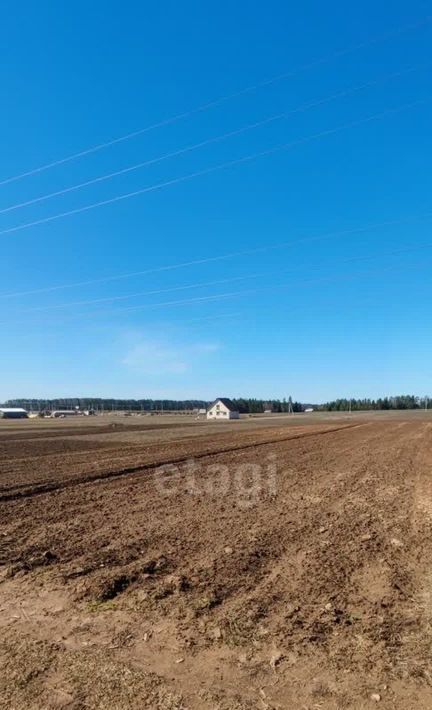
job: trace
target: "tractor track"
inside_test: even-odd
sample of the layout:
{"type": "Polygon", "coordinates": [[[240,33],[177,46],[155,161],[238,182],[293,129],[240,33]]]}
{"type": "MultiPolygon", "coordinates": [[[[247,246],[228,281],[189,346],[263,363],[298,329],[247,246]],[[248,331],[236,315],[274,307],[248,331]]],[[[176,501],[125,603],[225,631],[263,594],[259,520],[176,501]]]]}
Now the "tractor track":
{"type": "Polygon", "coordinates": [[[262,441],[209,450],[194,454],[184,455],[155,462],[142,463],[107,471],[90,474],[68,480],[48,482],[19,491],[16,486],[8,492],[0,493],[0,502],[4,502],[27,498],[64,490],[86,484],[100,482],[151,470],[163,466],[184,464],[192,458],[198,460],[210,457],[249,449],[253,449],[272,444],[335,433],[348,429],[360,428],[366,426],[369,422],[363,422],[324,429],[320,431],[309,431],[284,437],[274,438],[262,441]]]}
{"type": "MultiPolygon", "coordinates": [[[[73,427],[57,428],[50,431],[40,430],[36,427],[28,428],[17,431],[2,431],[0,435],[0,443],[4,443],[23,441],[27,442],[44,439],[59,439],[98,435],[144,432],[177,429],[183,427],[184,423],[180,421],[173,423],[149,424],[138,424],[128,425],[123,422],[114,422],[106,425],[78,426],[73,427]]],[[[206,427],[206,422],[197,422],[194,427],[206,427]]]]}

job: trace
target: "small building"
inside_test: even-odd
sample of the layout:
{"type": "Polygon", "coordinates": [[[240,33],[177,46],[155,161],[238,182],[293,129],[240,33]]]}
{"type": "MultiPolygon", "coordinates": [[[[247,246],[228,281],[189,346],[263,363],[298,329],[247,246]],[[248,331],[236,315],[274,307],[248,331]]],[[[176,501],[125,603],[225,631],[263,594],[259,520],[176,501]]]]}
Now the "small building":
{"type": "Polygon", "coordinates": [[[0,408],[0,418],[9,419],[19,419],[28,418],[28,414],[26,410],[22,408],[0,408]]]}
{"type": "Polygon", "coordinates": [[[226,398],[218,398],[208,407],[207,412],[207,419],[213,419],[221,421],[231,419],[239,419],[240,417],[239,413],[230,399],[226,398]]]}
{"type": "Polygon", "coordinates": [[[311,413],[315,410],[313,409],[315,408],[309,407],[305,409],[304,412],[307,413],[311,413]]]}

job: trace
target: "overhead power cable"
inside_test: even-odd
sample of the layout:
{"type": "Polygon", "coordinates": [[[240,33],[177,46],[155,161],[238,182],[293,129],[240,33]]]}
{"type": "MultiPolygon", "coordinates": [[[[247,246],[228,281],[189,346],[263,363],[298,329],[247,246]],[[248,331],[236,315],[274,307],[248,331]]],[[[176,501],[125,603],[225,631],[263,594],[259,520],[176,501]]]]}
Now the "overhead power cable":
{"type": "MultiPolygon", "coordinates": [[[[162,302],[153,304],[146,304],[119,308],[105,313],[110,314],[122,313],[162,307],[168,307],[182,305],[189,305],[197,303],[224,300],[240,296],[256,294],[268,292],[274,292],[288,288],[292,286],[291,280],[290,282],[269,287],[268,286],[223,293],[219,294],[175,301],[162,302]]],[[[323,283],[349,280],[358,276],[362,276],[370,274],[380,274],[401,269],[403,272],[407,269],[406,265],[401,267],[394,266],[357,272],[353,274],[345,274],[337,277],[325,276],[318,279],[297,279],[297,281],[305,285],[316,283],[323,283]]],[[[104,313],[104,311],[98,311],[81,314],[79,317],[90,315],[99,315],[104,313]]],[[[413,266],[425,265],[424,260],[413,266]]]]}
{"type": "Polygon", "coordinates": [[[432,211],[400,218],[371,223],[358,227],[322,233],[312,237],[307,237],[293,241],[270,244],[252,249],[244,250],[167,265],[147,269],[143,270],[94,279],[51,286],[30,290],[0,294],[0,298],[11,298],[46,293],[73,288],[80,288],[91,285],[95,285],[147,275],[207,264],[224,260],[298,246],[305,244],[328,240],[334,238],[363,233],[372,230],[411,223],[419,220],[432,219],[432,211]]]}
{"type": "Polygon", "coordinates": [[[249,162],[262,157],[266,157],[315,140],[338,133],[346,129],[362,125],[425,103],[431,97],[427,97],[359,119],[338,126],[334,128],[323,130],[305,137],[235,159],[231,160],[194,172],[175,178],[158,183],[130,192],[121,194],[114,197],[50,216],[1,230],[0,235],[12,233],[74,215],[131,198],[140,195],[152,192],[199,177],[207,175],[224,169],[249,162]]]}
{"type": "MultiPolygon", "coordinates": [[[[81,320],[101,316],[112,316],[167,307],[178,307],[203,304],[233,299],[239,297],[267,293],[275,293],[292,287],[294,282],[303,286],[321,283],[329,283],[352,280],[356,278],[371,275],[381,275],[388,272],[402,271],[404,272],[411,268],[419,266],[431,267],[423,261],[407,266],[394,265],[383,268],[363,270],[349,274],[344,274],[337,276],[326,276],[310,279],[301,278],[277,285],[231,291],[207,296],[200,296],[192,298],[123,307],[115,309],[90,311],[74,315],[62,316],[62,324],[66,321],[81,320]]],[[[10,324],[10,321],[1,321],[0,325],[10,324]]],[[[28,322],[23,320],[18,322],[28,322]]]]}
{"type": "Polygon", "coordinates": [[[427,68],[431,68],[431,63],[414,67],[410,67],[400,71],[387,74],[376,79],[356,85],[322,98],[307,102],[287,111],[272,115],[260,120],[230,131],[161,155],[126,167],[113,172],[107,173],[71,186],[49,193],[0,209],[0,215],[26,207],[85,188],[158,163],[162,161],[183,155],[215,143],[240,135],[244,133],[306,111],[374,86],[382,82],[397,78],[427,68]]]}
{"type": "MultiPolygon", "coordinates": [[[[259,278],[270,278],[291,273],[296,273],[300,270],[291,268],[275,271],[259,272],[233,277],[164,288],[148,290],[129,294],[112,296],[94,299],[76,301],[35,307],[28,309],[20,309],[18,313],[31,313],[79,306],[83,306],[107,303],[132,299],[144,296],[151,296],[166,293],[197,289],[209,288],[213,286],[259,278]]],[[[330,265],[343,265],[355,262],[373,260],[432,249],[432,242],[428,243],[407,246],[399,249],[386,251],[375,254],[365,254],[351,257],[337,261],[333,260],[330,265]]],[[[325,262],[320,265],[312,267],[306,267],[307,271],[319,271],[326,266],[325,262]]]]}
{"type": "MultiPolygon", "coordinates": [[[[192,305],[223,300],[228,300],[233,298],[267,292],[275,292],[286,289],[292,286],[292,279],[290,282],[269,287],[267,286],[259,288],[247,289],[229,292],[208,296],[203,296],[187,299],[132,306],[110,310],[100,310],[87,312],[72,316],[62,316],[62,326],[66,320],[80,320],[97,316],[106,316],[157,308],[192,305]]],[[[316,279],[299,279],[296,281],[305,286],[316,283],[329,283],[341,281],[350,281],[356,278],[376,274],[381,275],[388,272],[401,271],[405,272],[409,268],[421,265],[431,267],[423,261],[409,267],[405,266],[391,266],[384,268],[375,269],[345,274],[338,276],[326,276],[316,279]]],[[[10,321],[1,321],[0,325],[10,325],[10,321]]],[[[29,321],[17,321],[21,324],[29,321]]]]}
{"type": "Polygon", "coordinates": [[[78,159],[139,136],[151,131],[177,122],[208,110],[231,100],[290,78],[297,74],[319,66],[362,49],[418,29],[427,25],[432,21],[432,15],[428,15],[415,22],[407,24],[356,44],[344,48],[301,65],[283,73],[212,100],[192,109],[177,114],[139,129],[87,148],[21,173],[4,179],[0,181],[0,186],[8,184],[78,159]]]}

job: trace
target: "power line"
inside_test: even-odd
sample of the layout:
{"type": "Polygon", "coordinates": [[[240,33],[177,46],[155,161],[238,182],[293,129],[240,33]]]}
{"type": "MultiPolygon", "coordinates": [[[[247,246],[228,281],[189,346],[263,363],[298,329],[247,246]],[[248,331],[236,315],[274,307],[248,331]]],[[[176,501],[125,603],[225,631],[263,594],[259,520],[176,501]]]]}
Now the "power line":
{"type": "MultiPolygon", "coordinates": [[[[210,321],[229,319],[238,317],[243,315],[241,312],[236,311],[234,312],[220,313],[215,315],[195,317],[184,320],[178,321],[171,321],[163,323],[164,326],[173,325],[171,326],[185,325],[210,321]]],[[[66,318],[66,320],[76,320],[76,316],[70,318],[66,318]]],[[[1,324],[6,324],[6,322],[2,322],[1,324]]],[[[24,321],[17,321],[20,322],[26,322],[24,321]]],[[[15,320],[14,323],[18,323],[15,320]]]]}
{"type": "MultiPolygon", "coordinates": [[[[222,300],[244,295],[249,295],[266,292],[273,292],[288,288],[292,285],[292,280],[291,282],[275,286],[243,290],[213,295],[175,301],[162,302],[154,304],[146,304],[138,306],[132,306],[124,308],[115,309],[110,313],[120,313],[161,307],[183,305],[189,305],[194,303],[207,302],[222,300]]],[[[336,277],[325,277],[318,279],[299,279],[302,284],[307,284],[350,280],[358,276],[362,276],[370,274],[380,274],[401,269],[405,271],[406,267],[401,267],[389,266],[389,267],[357,272],[353,274],[344,275],[336,277]]],[[[105,312],[101,311],[88,313],[90,314],[82,314],[78,317],[89,315],[97,315],[105,312]]],[[[424,260],[415,266],[424,265],[424,260]]]]}
{"type": "MultiPolygon", "coordinates": [[[[84,300],[36,307],[17,311],[21,313],[32,313],[76,306],[83,306],[131,299],[143,296],[148,296],[201,288],[207,288],[212,286],[258,278],[272,277],[282,275],[289,273],[297,273],[299,269],[282,269],[284,270],[260,272],[222,279],[151,290],[138,292],[130,294],[113,296],[95,299],[84,300]]],[[[356,256],[341,260],[332,260],[330,265],[342,265],[360,261],[365,261],[415,252],[432,248],[432,242],[424,244],[412,245],[395,250],[386,251],[376,254],[365,254],[356,256]]],[[[327,265],[325,262],[320,265],[313,267],[307,267],[308,271],[318,271],[327,265]]]]}
{"type": "MultiPolygon", "coordinates": [[[[255,295],[260,293],[275,292],[286,289],[292,286],[292,279],[290,282],[270,287],[267,286],[259,288],[245,289],[217,294],[209,296],[202,296],[186,299],[167,301],[151,304],[144,304],[136,306],[131,306],[108,310],[101,310],[93,311],[66,317],[62,317],[62,324],[67,320],[80,320],[100,316],[104,316],[128,313],[149,309],[194,305],[215,302],[244,296],[255,295]]],[[[329,283],[342,281],[350,281],[359,277],[397,271],[407,271],[407,266],[390,266],[388,267],[356,272],[335,277],[322,277],[318,279],[297,279],[303,285],[308,285],[318,283],[329,283]]],[[[424,266],[425,262],[422,261],[412,266],[424,266]]],[[[10,325],[10,321],[2,321],[0,325],[10,325]]]]}
{"type": "Polygon", "coordinates": [[[432,15],[427,15],[418,21],[408,24],[335,52],[299,66],[287,72],[283,73],[210,101],[187,111],[176,114],[168,118],[145,127],[69,155],[63,158],[53,161],[0,181],[0,186],[16,181],[61,165],[107,148],[114,145],[131,139],[151,131],[177,122],[203,112],[228,101],[292,77],[299,73],[327,63],[338,58],[375,44],[382,42],[410,31],[418,29],[429,24],[432,19],[432,15]]]}
{"type": "Polygon", "coordinates": [[[211,167],[158,183],[130,192],[121,194],[111,198],[93,203],[82,207],[67,211],[9,228],[0,230],[0,235],[12,233],[28,228],[51,222],[55,220],[82,213],[102,206],[106,206],[136,196],[155,191],[199,177],[207,175],[224,169],[255,160],[261,157],[265,157],[326,136],[333,135],[346,129],[358,126],[413,107],[424,103],[431,98],[427,97],[390,109],[347,123],[331,129],[327,129],[296,140],[275,147],[221,163],[211,167]]]}
{"type": "Polygon", "coordinates": [[[372,223],[358,227],[324,233],[312,237],[308,237],[294,241],[283,242],[253,249],[245,250],[168,265],[96,279],[52,286],[25,291],[0,294],[0,298],[10,298],[68,289],[104,283],[157,273],[226,260],[241,256],[245,256],[312,243],[342,236],[363,233],[374,229],[405,224],[422,219],[432,219],[432,211],[401,218],[372,223]]]}
{"type": "Polygon", "coordinates": [[[410,67],[400,71],[387,74],[371,81],[365,82],[322,98],[307,102],[293,109],[267,117],[259,121],[248,124],[220,135],[214,136],[199,142],[123,168],[44,195],[0,209],[0,214],[3,214],[73,192],[86,187],[156,164],[165,160],[180,156],[193,151],[275,122],[331,102],[339,98],[345,97],[362,90],[375,86],[380,83],[431,67],[431,63],[410,67]]]}
{"type": "Polygon", "coordinates": [[[258,273],[224,279],[219,279],[211,281],[184,285],[180,286],[157,289],[125,295],[94,299],[37,307],[20,311],[25,313],[51,310],[73,306],[94,305],[92,304],[111,302],[121,300],[125,300],[136,297],[154,295],[171,292],[201,288],[255,278],[268,275],[275,275],[270,273],[258,273]]]}

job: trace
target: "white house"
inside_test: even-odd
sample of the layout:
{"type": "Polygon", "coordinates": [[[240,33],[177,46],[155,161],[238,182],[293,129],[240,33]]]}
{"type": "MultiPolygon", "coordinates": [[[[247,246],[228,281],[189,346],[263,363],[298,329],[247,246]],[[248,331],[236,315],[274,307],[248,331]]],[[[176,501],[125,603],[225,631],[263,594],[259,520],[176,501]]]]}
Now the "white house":
{"type": "Polygon", "coordinates": [[[235,407],[229,398],[218,398],[208,407],[207,412],[207,419],[213,419],[217,420],[222,421],[230,419],[239,419],[240,417],[239,412],[235,408],[235,407]]]}

